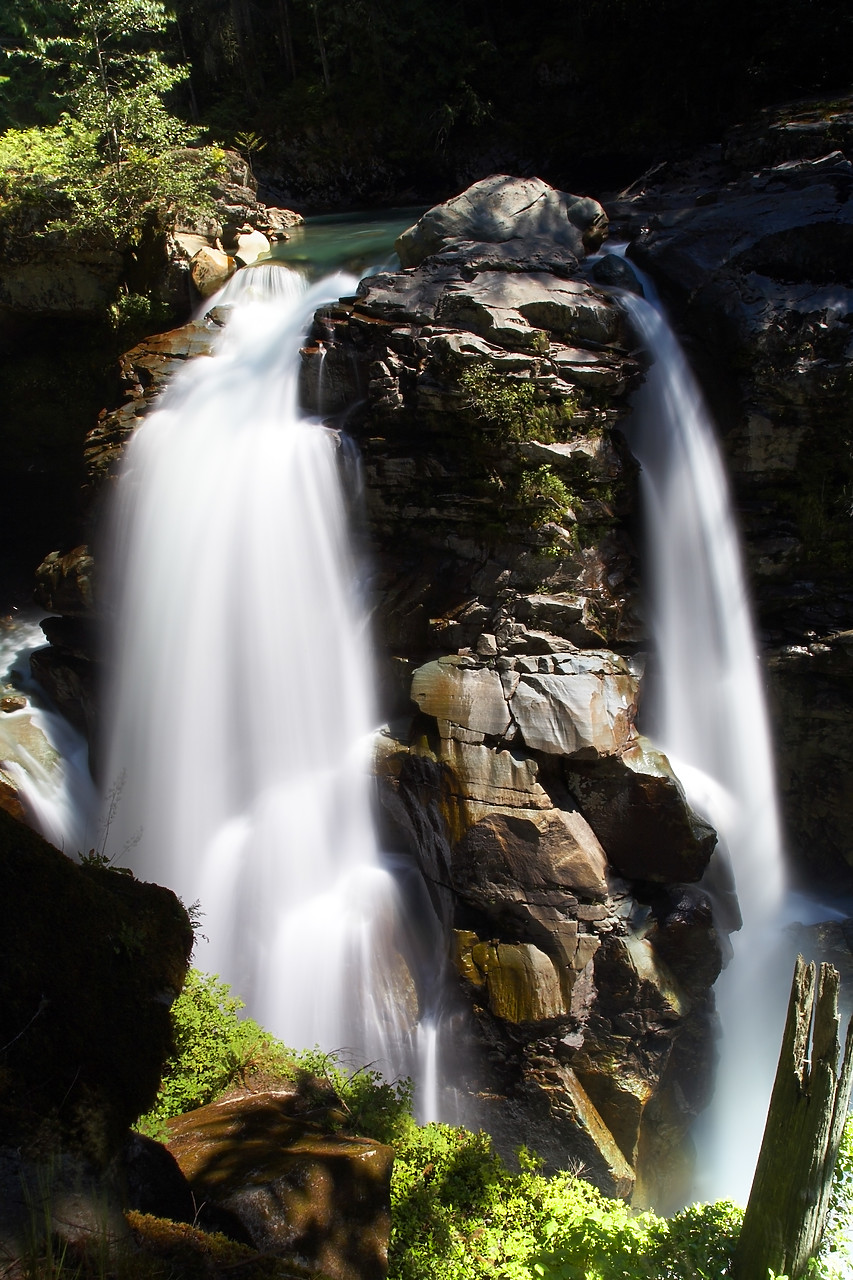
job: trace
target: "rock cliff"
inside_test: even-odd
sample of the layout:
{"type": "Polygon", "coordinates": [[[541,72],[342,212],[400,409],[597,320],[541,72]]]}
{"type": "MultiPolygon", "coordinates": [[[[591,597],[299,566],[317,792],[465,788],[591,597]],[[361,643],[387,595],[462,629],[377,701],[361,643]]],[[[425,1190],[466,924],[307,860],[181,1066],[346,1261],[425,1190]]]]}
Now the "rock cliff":
{"type": "Polygon", "coordinates": [[[692,1119],[706,1102],[711,1053],[711,985],[720,967],[720,948],[699,881],[716,836],[691,813],[667,762],[634,728],[643,668],[632,533],[636,472],[619,428],[642,372],[636,342],[616,301],[595,283],[595,254],[607,227],[598,203],[557,192],[538,181],[493,177],[425,215],[397,244],[404,270],[363,280],[356,296],[318,314],[304,357],[304,398],[329,416],[341,411],[363,458],[366,520],[374,569],[375,629],[385,668],[386,703],[395,713],[376,750],[387,842],[416,858],[441,919],[463,1011],[463,1112],[509,1146],[525,1139],[556,1165],[573,1155],[592,1178],[619,1195],[677,1197],[680,1148],[692,1119]],[[665,1162],[673,1173],[671,1187],[659,1175],[665,1162]]]}

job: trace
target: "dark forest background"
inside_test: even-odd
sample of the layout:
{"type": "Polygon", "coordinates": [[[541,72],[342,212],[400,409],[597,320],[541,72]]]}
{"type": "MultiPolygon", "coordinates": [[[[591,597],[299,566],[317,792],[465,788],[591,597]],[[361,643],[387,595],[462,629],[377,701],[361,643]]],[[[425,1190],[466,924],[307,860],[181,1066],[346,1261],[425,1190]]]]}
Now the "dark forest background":
{"type": "MultiPolygon", "coordinates": [[[[663,156],[720,136],[725,127],[771,102],[845,91],[853,73],[853,8],[848,0],[544,0],[536,4],[485,0],[174,0],[165,52],[172,61],[190,65],[190,77],[175,88],[170,109],[201,128],[201,137],[229,145],[251,134],[257,143],[256,167],[273,192],[317,207],[438,197],[487,172],[505,169],[536,174],[567,189],[617,187],[663,156]]],[[[36,64],[16,71],[0,92],[0,129],[50,123],[58,111],[54,87],[36,64]]],[[[63,0],[20,0],[0,17],[0,41],[8,53],[38,31],[61,31],[68,14],[63,0]]]]}

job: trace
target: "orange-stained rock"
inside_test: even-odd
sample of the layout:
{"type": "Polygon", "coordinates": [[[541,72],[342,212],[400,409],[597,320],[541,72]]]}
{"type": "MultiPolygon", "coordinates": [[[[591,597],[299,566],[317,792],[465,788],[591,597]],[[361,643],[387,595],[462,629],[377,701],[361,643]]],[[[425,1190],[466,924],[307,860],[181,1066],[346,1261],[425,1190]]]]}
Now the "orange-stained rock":
{"type": "Polygon", "coordinates": [[[169,1122],[169,1146],[197,1199],[236,1216],[258,1251],[287,1258],[335,1280],[383,1280],[387,1270],[390,1223],[390,1183],[393,1149],[365,1138],[330,1133],[298,1113],[298,1100],[293,1093],[263,1093],[214,1103],[169,1122]]]}

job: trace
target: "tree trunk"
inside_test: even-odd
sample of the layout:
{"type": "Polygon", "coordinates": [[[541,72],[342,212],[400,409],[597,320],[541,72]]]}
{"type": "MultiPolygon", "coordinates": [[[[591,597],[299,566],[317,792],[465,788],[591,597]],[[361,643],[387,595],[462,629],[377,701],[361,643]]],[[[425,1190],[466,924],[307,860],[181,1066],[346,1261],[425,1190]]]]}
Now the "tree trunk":
{"type": "Polygon", "coordinates": [[[294,81],[296,77],[296,65],[292,35],[291,23],[287,0],[278,0],[278,10],[282,47],[287,75],[290,82],[294,81]]]}
{"type": "Polygon", "coordinates": [[[328,91],[331,84],[326,52],[325,45],[322,34],[317,3],[313,0],[311,6],[313,14],[318,47],[325,86],[328,91]]]}
{"type": "Polygon", "coordinates": [[[777,1274],[799,1280],[819,1246],[824,1229],[831,1183],[853,1081],[853,1019],[848,1025],[844,1057],[839,1071],[838,973],[831,965],[821,964],[815,1000],[815,967],[797,957],[784,1035],[764,1135],[735,1258],[734,1276],[739,1280],[753,1280],[767,1276],[769,1267],[777,1274]]]}

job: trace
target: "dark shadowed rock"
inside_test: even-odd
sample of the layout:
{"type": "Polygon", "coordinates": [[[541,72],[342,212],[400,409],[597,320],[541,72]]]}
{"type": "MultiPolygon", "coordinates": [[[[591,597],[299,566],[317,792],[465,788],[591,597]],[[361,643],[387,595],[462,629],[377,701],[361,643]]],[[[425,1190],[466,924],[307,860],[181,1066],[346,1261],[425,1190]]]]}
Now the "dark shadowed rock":
{"type": "Polygon", "coordinates": [[[235,1216],[258,1251],[289,1259],[335,1280],[383,1280],[387,1270],[390,1223],[390,1180],[393,1152],[390,1148],[364,1138],[335,1135],[300,1115],[292,1094],[263,1093],[212,1104],[169,1122],[169,1146],[198,1200],[235,1216]]]}
{"type": "Polygon", "coordinates": [[[61,1146],[103,1167],[117,1151],[130,1124],[153,1103],[173,1041],[169,1008],[182,987],[193,935],[185,912],[172,892],[96,865],[79,866],[0,810],[0,1042],[5,1046],[0,1094],[0,1144],[48,1151],[61,1146]]]}
{"type": "Polygon", "coordinates": [[[665,757],[641,739],[626,752],[591,767],[573,763],[566,766],[569,785],[583,813],[607,850],[609,859],[620,874],[630,879],[668,883],[700,880],[716,843],[716,833],[690,810],[682,790],[665,757]]]}

